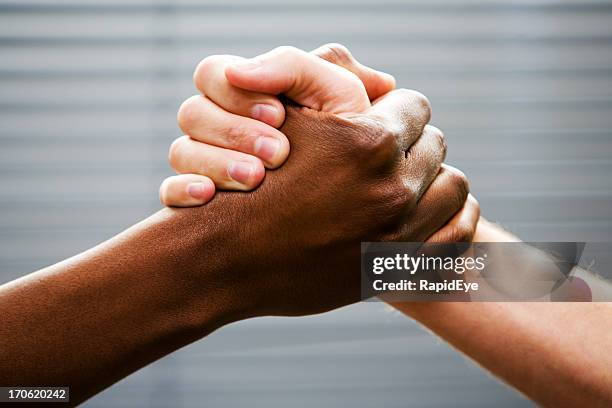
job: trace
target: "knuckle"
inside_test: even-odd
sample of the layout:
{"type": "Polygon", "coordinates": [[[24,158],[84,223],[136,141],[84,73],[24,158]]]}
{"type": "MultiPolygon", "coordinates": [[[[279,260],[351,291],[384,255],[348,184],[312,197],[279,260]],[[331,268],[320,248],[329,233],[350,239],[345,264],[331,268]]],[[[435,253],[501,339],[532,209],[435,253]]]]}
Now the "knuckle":
{"type": "Polygon", "coordinates": [[[259,160],[257,160],[257,164],[254,167],[254,172],[250,187],[253,188],[257,187],[262,182],[264,177],[265,177],[265,169],[263,163],[259,160]]]}
{"type": "Polygon", "coordinates": [[[402,180],[400,185],[397,187],[397,191],[401,193],[401,209],[405,212],[409,213],[414,211],[418,204],[418,192],[403,180],[402,180]]]}
{"type": "Polygon", "coordinates": [[[360,91],[366,92],[365,87],[363,82],[356,73],[350,70],[354,68],[351,63],[347,63],[342,67],[346,69],[343,72],[344,76],[343,80],[347,82],[348,89],[352,89],[356,92],[362,92],[360,91]]]}
{"type": "Polygon", "coordinates": [[[324,45],[323,45],[318,53],[318,56],[334,64],[343,66],[352,64],[354,60],[352,55],[346,46],[338,43],[329,43],[324,45]]]}
{"type": "Polygon", "coordinates": [[[457,202],[461,205],[465,202],[468,196],[469,192],[469,183],[467,178],[465,174],[459,170],[455,168],[449,168],[448,173],[448,178],[453,189],[457,202]]]}
{"type": "Polygon", "coordinates": [[[254,102],[249,98],[240,92],[227,92],[224,96],[227,100],[228,110],[230,113],[241,114],[245,116],[249,116],[254,102]]]}
{"type": "Polygon", "coordinates": [[[254,189],[260,185],[263,180],[265,176],[265,169],[262,162],[258,159],[253,157],[248,161],[250,161],[253,169],[248,180],[244,181],[242,184],[245,190],[250,190],[254,189]]]}
{"type": "Polygon", "coordinates": [[[210,74],[214,66],[220,62],[223,56],[219,55],[212,55],[206,57],[199,62],[194,71],[193,76],[193,81],[197,88],[202,89],[204,84],[204,79],[210,76],[210,74]]]}
{"type": "Polygon", "coordinates": [[[168,196],[170,180],[170,176],[169,178],[164,179],[161,184],[159,190],[159,195],[160,203],[163,205],[167,205],[168,201],[168,196]]]}
{"type": "Polygon", "coordinates": [[[418,204],[419,199],[421,194],[420,195],[419,189],[413,180],[400,176],[397,183],[395,187],[397,191],[401,192],[402,200],[402,207],[408,211],[411,212],[415,210],[418,204]]]}
{"type": "Polygon", "coordinates": [[[424,117],[425,122],[429,122],[432,112],[431,104],[426,96],[420,92],[415,90],[405,89],[401,89],[397,91],[402,93],[401,95],[408,100],[411,101],[411,105],[424,117]]]}
{"type": "Polygon", "coordinates": [[[188,136],[183,136],[174,140],[170,146],[168,154],[168,160],[172,168],[178,171],[179,163],[181,162],[184,151],[188,142],[189,138],[188,136]]]}
{"type": "Polygon", "coordinates": [[[427,131],[431,133],[438,147],[442,154],[442,159],[443,161],[446,156],[447,152],[447,145],[444,134],[439,128],[429,125],[426,126],[427,131]]]}
{"type": "Polygon", "coordinates": [[[177,115],[177,121],[179,126],[183,131],[185,133],[189,133],[189,131],[195,127],[198,122],[200,116],[198,107],[200,95],[194,95],[183,102],[179,108],[177,115]]]}
{"type": "Polygon", "coordinates": [[[233,123],[228,126],[225,133],[225,141],[228,147],[235,148],[243,147],[245,143],[249,136],[249,132],[243,124],[233,123]]]}
{"type": "Polygon", "coordinates": [[[363,117],[361,125],[361,134],[357,141],[356,146],[361,156],[365,158],[370,163],[377,167],[386,164],[394,160],[398,150],[399,129],[387,124],[383,120],[378,120],[372,117],[363,117]]]}
{"type": "Polygon", "coordinates": [[[425,114],[428,119],[428,121],[431,116],[431,112],[432,110],[431,105],[429,100],[425,95],[420,92],[416,91],[413,90],[414,98],[415,101],[425,113],[425,114]]]}
{"type": "Polygon", "coordinates": [[[370,195],[372,201],[367,204],[368,212],[376,217],[372,219],[377,223],[387,225],[394,229],[397,225],[401,224],[406,217],[413,209],[416,204],[411,191],[405,187],[399,177],[393,176],[383,181],[376,183],[373,188],[374,193],[370,195]]]}
{"type": "Polygon", "coordinates": [[[404,223],[406,218],[414,209],[416,205],[413,200],[411,192],[404,189],[399,189],[394,196],[388,198],[388,206],[387,213],[390,214],[386,218],[396,226],[404,223]]]}
{"type": "Polygon", "coordinates": [[[458,242],[471,242],[473,238],[475,232],[475,228],[471,225],[467,223],[459,223],[451,230],[453,241],[458,242]]]}
{"type": "Polygon", "coordinates": [[[452,226],[447,227],[448,229],[444,238],[444,242],[471,242],[475,231],[473,227],[464,223],[459,223],[452,226]]]}
{"type": "Polygon", "coordinates": [[[284,46],[280,46],[276,48],[272,51],[273,54],[283,56],[289,57],[293,57],[297,55],[302,53],[303,51],[293,46],[289,46],[285,45],[284,46]]]}

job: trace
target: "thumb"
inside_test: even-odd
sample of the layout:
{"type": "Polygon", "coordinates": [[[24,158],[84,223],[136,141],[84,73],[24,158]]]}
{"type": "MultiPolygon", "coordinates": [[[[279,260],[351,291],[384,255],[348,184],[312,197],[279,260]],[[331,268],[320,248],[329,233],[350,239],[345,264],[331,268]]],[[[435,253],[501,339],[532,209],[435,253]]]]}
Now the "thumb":
{"type": "Polygon", "coordinates": [[[370,101],[364,85],[360,79],[350,71],[316,56],[293,47],[280,47],[254,58],[237,62],[225,68],[225,76],[232,85],[245,90],[270,94],[283,94],[298,104],[314,109],[331,113],[361,113],[367,111],[370,107],[370,101]]]}
{"type": "Polygon", "coordinates": [[[352,72],[361,80],[365,87],[368,94],[369,99],[373,101],[395,89],[396,83],[395,79],[392,75],[379,71],[373,69],[362,64],[357,61],[346,47],[337,43],[328,43],[310,52],[312,54],[327,61],[344,68],[352,72]]]}

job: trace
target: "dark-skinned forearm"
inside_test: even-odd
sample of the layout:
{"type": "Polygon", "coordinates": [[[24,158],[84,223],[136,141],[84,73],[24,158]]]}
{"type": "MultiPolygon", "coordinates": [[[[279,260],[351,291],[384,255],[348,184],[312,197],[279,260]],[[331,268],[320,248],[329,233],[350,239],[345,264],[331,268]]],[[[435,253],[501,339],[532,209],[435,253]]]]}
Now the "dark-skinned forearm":
{"type": "Polygon", "coordinates": [[[143,366],[201,337],[236,317],[236,305],[224,290],[214,283],[215,275],[231,265],[228,255],[220,252],[225,237],[198,222],[201,209],[188,210],[163,210],[106,242],[77,256],[0,287],[0,308],[2,315],[0,326],[0,384],[7,386],[71,386],[71,403],[80,402],[143,366]],[[215,239],[217,244],[206,245],[215,239]],[[210,260],[203,264],[199,259],[210,260]]]}

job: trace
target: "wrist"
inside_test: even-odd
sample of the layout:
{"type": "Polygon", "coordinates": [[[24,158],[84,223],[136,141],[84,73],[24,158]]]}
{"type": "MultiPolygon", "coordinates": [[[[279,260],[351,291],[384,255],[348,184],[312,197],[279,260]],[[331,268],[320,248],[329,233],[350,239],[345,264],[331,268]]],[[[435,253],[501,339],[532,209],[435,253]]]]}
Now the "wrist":
{"type": "Polygon", "coordinates": [[[473,241],[476,242],[521,242],[518,238],[509,232],[505,230],[499,226],[489,221],[480,216],[474,236],[473,241]]]}
{"type": "Polygon", "coordinates": [[[205,207],[189,209],[164,209],[147,220],[146,233],[151,235],[156,254],[156,269],[160,271],[165,284],[170,313],[177,318],[177,328],[194,338],[202,337],[222,326],[249,317],[251,308],[242,294],[240,283],[237,279],[240,266],[235,261],[235,252],[231,249],[237,246],[236,239],[237,233],[231,223],[221,223],[213,222],[213,214],[205,207]]]}

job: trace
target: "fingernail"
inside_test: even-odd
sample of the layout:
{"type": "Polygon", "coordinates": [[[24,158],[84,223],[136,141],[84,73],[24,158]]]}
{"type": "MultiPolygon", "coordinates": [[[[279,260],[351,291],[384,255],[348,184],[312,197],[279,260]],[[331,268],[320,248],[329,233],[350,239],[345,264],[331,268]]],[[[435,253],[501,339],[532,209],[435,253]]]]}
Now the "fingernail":
{"type": "Polygon", "coordinates": [[[192,183],[188,185],[187,190],[190,196],[199,200],[203,200],[205,197],[204,198],[205,192],[205,188],[204,183],[192,183]]]}
{"type": "Polygon", "coordinates": [[[265,104],[257,104],[252,107],[251,116],[252,118],[271,125],[274,126],[276,123],[280,114],[279,110],[276,106],[265,104]]]}
{"type": "Polygon", "coordinates": [[[254,59],[245,59],[247,60],[240,61],[235,63],[231,65],[231,67],[242,72],[249,72],[257,69],[261,67],[262,66],[261,61],[254,59]]]}
{"type": "Polygon", "coordinates": [[[252,164],[247,162],[233,162],[229,167],[228,172],[229,176],[234,180],[242,184],[246,184],[249,180],[252,173],[253,173],[254,169],[252,164]]]}
{"type": "Polygon", "coordinates": [[[275,138],[270,137],[266,136],[261,136],[256,140],[254,148],[256,155],[265,161],[270,163],[274,159],[277,154],[280,147],[280,142],[275,138]]]}

